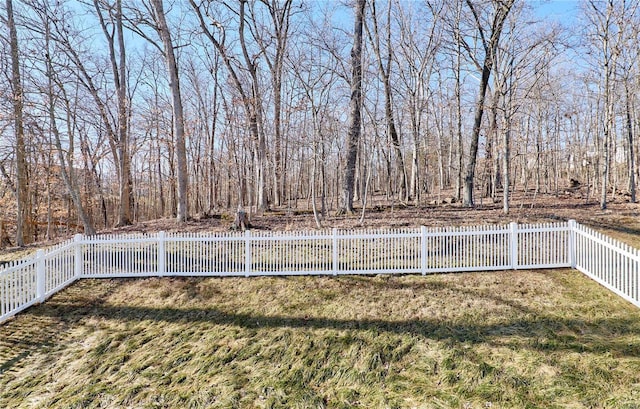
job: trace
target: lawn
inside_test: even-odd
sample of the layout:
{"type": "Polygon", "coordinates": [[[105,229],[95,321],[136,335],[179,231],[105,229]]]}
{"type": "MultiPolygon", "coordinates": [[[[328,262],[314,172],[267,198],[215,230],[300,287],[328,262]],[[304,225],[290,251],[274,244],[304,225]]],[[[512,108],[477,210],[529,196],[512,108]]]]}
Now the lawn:
{"type": "Polygon", "coordinates": [[[166,278],[118,280],[83,280],[0,327],[0,408],[17,408],[423,408],[640,408],[640,310],[571,269],[435,275],[254,278],[166,278]]]}

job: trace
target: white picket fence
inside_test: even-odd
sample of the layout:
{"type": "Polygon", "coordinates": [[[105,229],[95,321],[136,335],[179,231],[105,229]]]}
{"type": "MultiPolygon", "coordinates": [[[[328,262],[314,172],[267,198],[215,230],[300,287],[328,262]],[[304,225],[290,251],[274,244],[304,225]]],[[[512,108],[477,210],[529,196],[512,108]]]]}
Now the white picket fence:
{"type": "Polygon", "coordinates": [[[640,251],[590,228],[576,223],[573,228],[574,232],[575,260],[573,267],[628,301],[640,307],[640,251]]]}
{"type": "Polygon", "coordinates": [[[49,297],[80,278],[79,274],[82,270],[82,235],[77,235],[74,239],[62,243],[52,248],[47,252],[39,249],[34,256],[13,262],[0,271],[0,323],[12,316],[34,304],[43,302],[49,297]]]}
{"type": "Polygon", "coordinates": [[[18,261],[0,271],[0,322],[45,299],[80,278],[102,278],[168,276],[226,276],[313,275],[459,272],[474,271],[574,267],[640,307],[638,275],[640,268],[639,252],[573,221],[568,222],[527,225],[518,224],[446,228],[433,228],[378,230],[341,230],[302,232],[264,232],[185,234],[160,232],[156,235],[106,235],[87,237],[80,235],[46,252],[41,250],[33,257],[18,261]]]}

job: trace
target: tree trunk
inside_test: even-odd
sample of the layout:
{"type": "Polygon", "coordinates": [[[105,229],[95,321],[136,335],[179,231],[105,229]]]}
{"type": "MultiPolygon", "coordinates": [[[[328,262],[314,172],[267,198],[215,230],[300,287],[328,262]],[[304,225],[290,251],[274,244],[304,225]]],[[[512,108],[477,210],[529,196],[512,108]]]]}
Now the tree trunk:
{"type": "MultiPolygon", "coordinates": [[[[274,201],[277,206],[281,205],[283,201],[285,177],[284,176],[284,167],[282,155],[282,74],[287,48],[287,44],[289,37],[289,21],[291,10],[292,0],[287,0],[279,7],[276,5],[280,2],[274,2],[269,8],[276,39],[276,49],[275,58],[273,62],[267,58],[267,53],[263,52],[263,56],[266,58],[270,68],[274,90],[274,137],[275,141],[274,152],[274,201]]],[[[264,46],[261,42],[261,47],[264,51],[264,46]]]]}
{"type": "MultiPolygon", "coordinates": [[[[485,104],[486,93],[493,65],[503,26],[509,12],[515,0],[508,0],[497,5],[498,9],[495,13],[488,42],[484,41],[486,36],[482,35],[484,49],[485,53],[475,110],[470,148],[469,159],[465,173],[463,204],[471,208],[474,204],[473,193],[475,172],[481,127],[485,104]]],[[[476,20],[478,30],[483,33],[484,29],[480,21],[475,8],[471,0],[466,1],[476,20]]]]}
{"type": "MultiPolygon", "coordinates": [[[[316,202],[316,186],[317,160],[317,138],[313,144],[313,154],[311,178],[310,182],[311,192],[311,196],[312,208],[315,222],[318,229],[322,229],[322,224],[318,212],[316,202]]],[[[316,132],[313,133],[316,134],[316,132]]]]}
{"type": "Polygon", "coordinates": [[[625,80],[625,103],[627,135],[629,148],[628,153],[628,167],[629,185],[630,199],[631,203],[636,203],[636,193],[635,170],[635,159],[633,135],[633,129],[632,110],[630,100],[630,95],[628,83],[625,80]]]}
{"type": "Polygon", "coordinates": [[[510,156],[510,118],[506,118],[505,125],[506,128],[503,132],[503,141],[504,151],[502,159],[502,171],[503,205],[503,213],[508,215],[509,211],[509,204],[510,182],[510,174],[509,170],[510,156]]]}
{"type": "Polygon", "coordinates": [[[343,172],[344,176],[342,190],[342,201],[340,211],[345,213],[352,214],[354,210],[353,205],[353,201],[355,182],[356,162],[361,131],[362,79],[362,43],[364,12],[366,0],[357,0],[355,6],[354,41],[351,53],[351,63],[352,67],[351,86],[350,109],[349,122],[350,124],[346,142],[346,158],[343,172]]]}
{"type": "Polygon", "coordinates": [[[456,82],[455,86],[456,102],[456,125],[457,147],[457,162],[456,193],[456,200],[460,202],[462,198],[463,182],[463,164],[464,152],[462,126],[462,109],[461,84],[460,49],[457,56],[456,73],[456,82]]]}
{"type": "Polygon", "coordinates": [[[479,139],[484,109],[486,91],[491,70],[492,62],[485,59],[479,90],[479,95],[476,103],[473,128],[469,156],[469,160],[465,171],[464,186],[463,205],[470,207],[474,206],[474,200],[473,196],[475,172],[479,143],[479,139]]]}
{"type": "Polygon", "coordinates": [[[367,31],[376,56],[379,70],[384,88],[385,104],[385,115],[388,131],[396,156],[396,165],[400,180],[400,199],[405,202],[409,200],[409,192],[406,172],[403,155],[400,143],[400,138],[395,124],[392,100],[392,90],[390,82],[390,77],[392,57],[391,38],[391,5],[389,1],[387,12],[387,41],[386,68],[383,61],[380,43],[380,36],[376,13],[375,0],[371,5],[373,25],[373,37],[369,30],[367,31]]]}
{"type": "MultiPolygon", "coordinates": [[[[131,160],[129,150],[129,129],[128,122],[129,107],[127,91],[126,58],[122,20],[122,7],[121,0],[116,0],[116,24],[119,55],[119,66],[114,68],[114,77],[116,72],[118,81],[116,83],[118,98],[118,128],[121,175],[119,193],[120,204],[118,225],[128,225],[132,223],[133,196],[131,166],[131,160]]],[[[115,55],[111,55],[114,62],[115,60],[115,55]]]]}
{"type": "Polygon", "coordinates": [[[260,210],[267,210],[269,206],[267,194],[267,153],[265,136],[262,127],[263,123],[262,118],[262,104],[256,65],[249,54],[246,44],[245,37],[245,6],[248,0],[240,0],[239,21],[239,38],[246,67],[251,77],[251,103],[248,102],[250,107],[249,124],[249,129],[255,144],[254,160],[256,177],[255,180],[256,205],[260,210]]]}
{"type": "Polygon", "coordinates": [[[177,173],[177,222],[185,222],[188,217],[187,197],[188,191],[188,181],[185,139],[184,118],[177,62],[174,53],[172,40],[166,20],[163,4],[163,0],[152,0],[151,4],[154,10],[158,33],[162,41],[164,50],[164,57],[168,72],[172,103],[176,161],[177,173]]]}
{"type": "Polygon", "coordinates": [[[603,147],[603,157],[601,187],[601,193],[600,208],[603,210],[607,208],[607,192],[610,169],[610,144],[613,116],[613,102],[611,99],[609,64],[605,63],[605,91],[605,117],[604,124],[603,147]]]}
{"type": "Polygon", "coordinates": [[[126,63],[126,50],[124,40],[122,15],[122,0],[116,0],[115,7],[115,15],[111,18],[116,30],[116,39],[108,27],[103,16],[98,0],[94,0],[93,4],[99,19],[101,27],[107,41],[114,85],[117,95],[118,114],[116,147],[119,184],[118,188],[119,204],[116,226],[122,226],[132,224],[133,197],[131,167],[131,160],[129,150],[129,141],[128,137],[129,131],[128,121],[129,109],[127,90],[126,63]],[[118,50],[118,56],[116,56],[116,41],[118,50]]]}
{"type": "Polygon", "coordinates": [[[32,230],[30,194],[30,187],[26,156],[26,149],[24,135],[23,111],[24,99],[20,70],[19,51],[17,32],[13,10],[13,4],[12,0],[6,0],[7,24],[9,32],[11,59],[11,83],[13,94],[13,105],[15,141],[16,181],[17,216],[16,225],[16,246],[23,246],[32,240],[32,230]]]}

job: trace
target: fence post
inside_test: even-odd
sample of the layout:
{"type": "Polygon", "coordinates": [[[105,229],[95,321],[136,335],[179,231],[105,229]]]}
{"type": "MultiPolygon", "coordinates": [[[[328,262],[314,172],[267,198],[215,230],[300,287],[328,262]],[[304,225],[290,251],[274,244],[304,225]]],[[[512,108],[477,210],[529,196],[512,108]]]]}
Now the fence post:
{"type": "Polygon", "coordinates": [[[510,225],[510,264],[512,269],[517,269],[518,263],[518,224],[515,222],[511,222],[510,225]]]}
{"type": "Polygon", "coordinates": [[[45,254],[44,250],[39,249],[36,253],[36,288],[36,302],[41,303],[45,301],[46,287],[45,259],[45,254]]]}
{"type": "Polygon", "coordinates": [[[338,271],[338,247],[337,228],[333,228],[332,235],[332,262],[333,276],[337,275],[338,271]]]}
{"type": "Polygon", "coordinates": [[[250,230],[246,230],[245,233],[245,277],[249,277],[249,276],[251,272],[251,234],[250,230]]]}
{"type": "Polygon", "coordinates": [[[74,275],[76,280],[82,276],[83,272],[83,264],[84,264],[82,247],[83,245],[83,234],[77,234],[74,236],[75,250],[75,254],[74,275]]]}
{"type": "Polygon", "coordinates": [[[569,230],[568,243],[568,254],[570,267],[574,269],[576,268],[577,251],[576,244],[576,221],[572,219],[568,221],[569,230]]]}
{"type": "Polygon", "coordinates": [[[164,231],[160,231],[157,235],[158,244],[157,255],[157,268],[158,276],[161,277],[166,274],[166,248],[165,244],[166,234],[164,231]]]}
{"type": "Polygon", "coordinates": [[[427,229],[425,226],[421,226],[421,269],[422,275],[426,275],[427,265],[427,242],[426,238],[427,234],[427,229]]]}

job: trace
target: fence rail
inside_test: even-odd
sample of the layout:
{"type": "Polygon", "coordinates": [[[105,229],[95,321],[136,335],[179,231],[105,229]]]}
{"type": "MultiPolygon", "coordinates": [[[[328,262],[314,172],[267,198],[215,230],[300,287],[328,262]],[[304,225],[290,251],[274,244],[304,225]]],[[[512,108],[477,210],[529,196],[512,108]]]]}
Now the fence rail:
{"type": "Polygon", "coordinates": [[[640,259],[638,251],[572,221],[568,222],[527,225],[518,224],[464,227],[375,230],[337,230],[301,232],[261,232],[195,234],[161,233],[154,235],[106,235],[86,237],[79,235],[47,252],[41,250],[34,256],[11,264],[0,272],[0,322],[45,299],[80,278],[106,278],[162,276],[244,276],[275,275],[314,275],[459,272],[497,270],[574,267],[639,307],[639,283],[640,259]]]}

